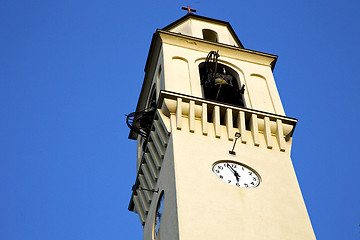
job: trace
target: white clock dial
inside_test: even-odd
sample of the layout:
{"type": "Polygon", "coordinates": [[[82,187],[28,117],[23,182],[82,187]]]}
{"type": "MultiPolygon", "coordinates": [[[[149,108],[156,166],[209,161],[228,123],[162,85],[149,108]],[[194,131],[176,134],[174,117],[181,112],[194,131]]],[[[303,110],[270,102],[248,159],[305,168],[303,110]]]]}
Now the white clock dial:
{"type": "Polygon", "coordinates": [[[250,168],[238,163],[230,161],[221,161],[213,165],[212,171],[214,172],[217,177],[226,182],[235,186],[247,188],[253,188],[258,186],[260,182],[260,179],[258,175],[254,170],[250,169],[250,168]]]}

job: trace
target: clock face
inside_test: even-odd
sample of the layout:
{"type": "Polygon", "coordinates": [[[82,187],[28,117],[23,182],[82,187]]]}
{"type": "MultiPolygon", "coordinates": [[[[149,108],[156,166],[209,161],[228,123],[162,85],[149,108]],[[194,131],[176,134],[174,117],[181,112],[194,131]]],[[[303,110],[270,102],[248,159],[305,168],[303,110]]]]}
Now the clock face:
{"type": "Polygon", "coordinates": [[[163,212],[164,196],[164,191],[162,191],[160,196],[158,202],[155,214],[154,229],[154,236],[155,238],[158,234],[162,217],[163,212]]]}
{"type": "Polygon", "coordinates": [[[238,163],[230,161],[222,161],[214,164],[212,170],[215,174],[217,177],[226,182],[235,186],[247,188],[253,188],[258,186],[260,182],[260,179],[258,175],[254,170],[250,169],[250,168],[238,163]]]}

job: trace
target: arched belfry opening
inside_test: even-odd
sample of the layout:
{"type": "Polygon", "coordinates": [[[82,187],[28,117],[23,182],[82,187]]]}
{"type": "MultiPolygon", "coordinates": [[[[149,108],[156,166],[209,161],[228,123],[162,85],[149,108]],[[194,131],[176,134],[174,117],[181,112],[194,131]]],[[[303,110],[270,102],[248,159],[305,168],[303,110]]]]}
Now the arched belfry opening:
{"type": "Polygon", "coordinates": [[[207,40],[215,42],[218,42],[218,36],[217,32],[214,31],[210,29],[204,29],[202,30],[203,36],[203,37],[206,41],[207,40]]]}
{"type": "Polygon", "coordinates": [[[207,99],[244,107],[245,105],[243,94],[245,89],[244,85],[241,86],[240,79],[238,74],[235,70],[228,66],[224,64],[218,63],[218,59],[219,55],[218,52],[211,51],[206,58],[205,62],[200,63],[199,68],[201,84],[203,88],[204,99],[207,99]]]}

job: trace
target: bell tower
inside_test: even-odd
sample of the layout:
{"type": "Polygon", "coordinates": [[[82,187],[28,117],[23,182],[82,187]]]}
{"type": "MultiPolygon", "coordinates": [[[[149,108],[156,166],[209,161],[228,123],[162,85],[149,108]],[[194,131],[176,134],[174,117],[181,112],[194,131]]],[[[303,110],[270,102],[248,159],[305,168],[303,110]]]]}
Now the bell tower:
{"type": "Polygon", "coordinates": [[[309,240],[315,237],[290,157],[292,138],[297,119],[286,116],[277,90],[272,71],[278,56],[246,49],[242,44],[228,22],[195,15],[187,8],[190,13],[154,33],[145,68],[145,76],[136,111],[128,115],[127,122],[131,130],[129,138],[137,141],[137,173],[128,210],[137,213],[143,228],[143,240],[149,240],[237,239],[250,240],[309,240]]]}

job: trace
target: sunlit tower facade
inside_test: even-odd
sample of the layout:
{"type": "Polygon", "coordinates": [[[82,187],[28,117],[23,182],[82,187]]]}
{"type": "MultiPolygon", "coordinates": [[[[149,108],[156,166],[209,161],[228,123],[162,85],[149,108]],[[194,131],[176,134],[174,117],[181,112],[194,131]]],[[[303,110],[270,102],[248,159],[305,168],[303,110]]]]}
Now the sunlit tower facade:
{"type": "Polygon", "coordinates": [[[297,119],[286,116],[275,82],[273,74],[277,56],[244,48],[231,26],[228,22],[195,15],[187,7],[188,14],[160,30],[156,30],[153,36],[145,68],[145,76],[135,112],[128,115],[127,122],[131,130],[129,138],[137,141],[137,174],[128,210],[137,213],[143,228],[143,240],[235,239],[254,240],[277,240],[281,239],[298,240],[311,240],[315,237],[290,157],[293,134],[297,119]]]}

